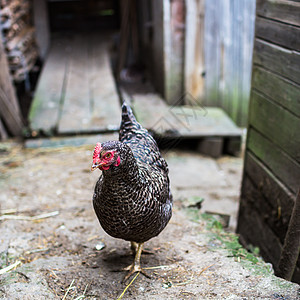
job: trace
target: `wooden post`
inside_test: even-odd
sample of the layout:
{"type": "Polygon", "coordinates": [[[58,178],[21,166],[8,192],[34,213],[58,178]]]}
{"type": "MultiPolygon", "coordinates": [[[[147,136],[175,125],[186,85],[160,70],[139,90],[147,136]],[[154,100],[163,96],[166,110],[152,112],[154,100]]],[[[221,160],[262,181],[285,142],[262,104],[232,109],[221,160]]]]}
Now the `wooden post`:
{"type": "Polygon", "coordinates": [[[153,0],[151,1],[152,7],[152,36],[151,40],[152,44],[151,51],[152,60],[151,73],[152,80],[156,90],[164,97],[167,98],[166,92],[167,88],[169,71],[170,45],[170,1],[153,0]]]}
{"type": "Polygon", "coordinates": [[[39,53],[40,57],[44,60],[48,51],[49,46],[50,42],[50,34],[49,23],[47,5],[47,1],[45,0],[34,0],[33,3],[34,20],[35,30],[35,34],[37,42],[39,49],[39,53]]]}
{"type": "Polygon", "coordinates": [[[3,46],[2,39],[0,39],[0,116],[10,133],[15,136],[19,136],[22,135],[23,122],[21,114],[13,85],[11,79],[9,71],[7,59],[5,51],[3,46]]]}
{"type": "Polygon", "coordinates": [[[5,129],[1,119],[0,120],[0,140],[4,140],[8,138],[8,135],[5,129]]]}
{"type": "Polygon", "coordinates": [[[179,104],[178,100],[182,98],[184,92],[183,88],[184,76],[184,55],[185,33],[185,1],[181,0],[172,0],[170,10],[170,19],[171,41],[170,69],[170,82],[168,88],[166,100],[167,100],[168,104],[179,104]]]}
{"type": "MultiPolygon", "coordinates": [[[[188,94],[200,102],[204,97],[204,72],[205,68],[204,55],[204,15],[205,11],[204,4],[205,0],[186,0],[186,15],[188,16],[186,19],[185,50],[184,57],[184,88],[185,94],[188,94]]],[[[189,99],[185,99],[186,104],[190,104],[189,99]]]]}
{"type": "Polygon", "coordinates": [[[298,192],[289,224],[285,239],[283,248],[280,259],[278,264],[277,269],[276,275],[283,278],[287,280],[291,280],[294,272],[299,255],[300,247],[300,191],[300,187],[298,192]]]}

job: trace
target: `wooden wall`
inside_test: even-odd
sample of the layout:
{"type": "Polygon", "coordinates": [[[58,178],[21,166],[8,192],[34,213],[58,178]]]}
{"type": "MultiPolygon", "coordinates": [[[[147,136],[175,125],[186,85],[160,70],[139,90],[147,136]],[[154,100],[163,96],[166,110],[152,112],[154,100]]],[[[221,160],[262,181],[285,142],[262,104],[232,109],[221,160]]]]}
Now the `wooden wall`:
{"type": "Polygon", "coordinates": [[[247,126],[248,104],[250,92],[253,41],[254,33],[255,9],[255,0],[210,0],[205,2],[205,18],[204,41],[205,63],[205,99],[204,104],[208,106],[215,106],[223,108],[238,125],[243,126],[247,126]]]}
{"type": "MultiPolygon", "coordinates": [[[[280,257],[291,214],[300,184],[300,17],[300,3],[296,1],[280,0],[257,0],[256,19],[251,93],[249,110],[249,122],[246,147],[244,171],[237,231],[245,243],[259,246],[262,256],[276,268],[280,257]]],[[[300,282],[300,263],[299,259],[294,275],[293,280],[300,282]]]]}

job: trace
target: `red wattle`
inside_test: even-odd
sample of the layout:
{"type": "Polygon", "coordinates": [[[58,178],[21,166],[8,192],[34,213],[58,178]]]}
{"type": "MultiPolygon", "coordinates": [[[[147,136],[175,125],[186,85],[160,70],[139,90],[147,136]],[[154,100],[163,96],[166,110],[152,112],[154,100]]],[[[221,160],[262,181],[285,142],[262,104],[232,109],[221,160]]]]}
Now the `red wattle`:
{"type": "Polygon", "coordinates": [[[120,164],[120,156],[118,156],[116,163],[115,162],[114,166],[119,166],[120,164]]]}
{"type": "Polygon", "coordinates": [[[103,171],[104,170],[108,170],[110,167],[110,165],[101,165],[100,164],[99,169],[103,171]]]}

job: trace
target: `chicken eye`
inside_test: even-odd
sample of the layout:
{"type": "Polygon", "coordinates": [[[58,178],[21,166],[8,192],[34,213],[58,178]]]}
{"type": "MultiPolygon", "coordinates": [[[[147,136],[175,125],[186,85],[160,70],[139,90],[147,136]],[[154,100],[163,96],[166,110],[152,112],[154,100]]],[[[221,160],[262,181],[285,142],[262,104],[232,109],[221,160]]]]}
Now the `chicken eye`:
{"type": "Polygon", "coordinates": [[[110,152],[106,154],[105,154],[104,158],[107,159],[111,158],[112,154],[110,152]]]}

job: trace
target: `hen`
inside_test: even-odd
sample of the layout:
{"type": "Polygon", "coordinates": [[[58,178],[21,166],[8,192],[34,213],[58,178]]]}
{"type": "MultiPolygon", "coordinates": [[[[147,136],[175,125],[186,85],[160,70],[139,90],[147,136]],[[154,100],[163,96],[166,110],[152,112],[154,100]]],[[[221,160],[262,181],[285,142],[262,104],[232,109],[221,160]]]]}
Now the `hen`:
{"type": "Polygon", "coordinates": [[[129,272],[125,278],[125,281],[134,273],[138,271],[146,275],[140,266],[140,258],[143,247],[143,243],[158,235],[166,226],[170,219],[172,214],[172,196],[170,190],[170,185],[168,175],[168,166],[166,162],[162,157],[155,141],[149,133],[136,120],[129,106],[125,102],[122,107],[122,119],[120,128],[119,141],[110,141],[103,143],[97,143],[93,155],[92,171],[98,168],[103,172],[96,184],[93,199],[93,204],[95,212],[101,225],[106,232],[113,237],[123,239],[131,242],[132,247],[135,252],[135,258],[133,264],[126,268],[129,272]]]}

